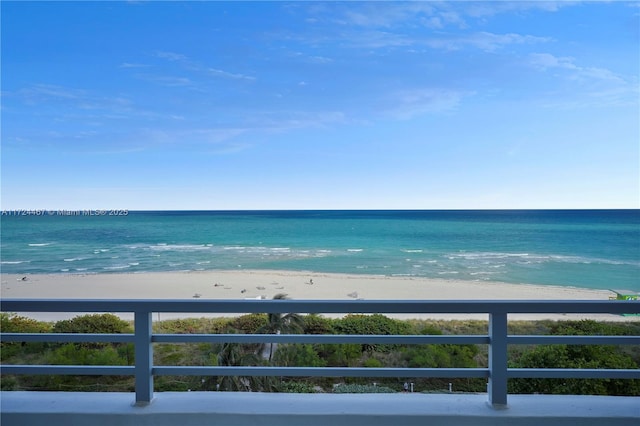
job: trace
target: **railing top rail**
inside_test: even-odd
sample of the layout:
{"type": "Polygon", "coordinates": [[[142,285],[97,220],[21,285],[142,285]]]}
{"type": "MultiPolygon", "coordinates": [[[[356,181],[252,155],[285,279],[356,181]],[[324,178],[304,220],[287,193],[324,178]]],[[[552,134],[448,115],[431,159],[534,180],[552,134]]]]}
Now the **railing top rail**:
{"type": "Polygon", "coordinates": [[[197,313],[209,312],[224,313],[283,313],[287,312],[310,313],[492,313],[607,313],[611,314],[640,313],[640,302],[631,300],[458,300],[281,300],[256,300],[234,299],[215,300],[143,299],[4,299],[0,301],[0,310],[12,312],[164,312],[197,313]]]}

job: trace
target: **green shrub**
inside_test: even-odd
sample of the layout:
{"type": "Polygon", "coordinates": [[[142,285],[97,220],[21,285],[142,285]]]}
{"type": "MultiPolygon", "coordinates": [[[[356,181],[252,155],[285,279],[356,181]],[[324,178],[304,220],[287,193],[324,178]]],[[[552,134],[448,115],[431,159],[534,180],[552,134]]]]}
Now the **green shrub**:
{"type": "Polygon", "coordinates": [[[348,367],[356,365],[362,354],[362,345],[358,344],[322,344],[317,346],[317,350],[321,358],[327,361],[327,366],[338,367],[348,367]]]}
{"type": "Polygon", "coordinates": [[[182,319],[173,319],[154,322],[154,332],[158,333],[179,334],[191,334],[195,333],[216,334],[224,333],[229,327],[229,323],[233,320],[229,318],[186,318],[182,319]]]}
{"type": "Polygon", "coordinates": [[[46,364],[59,365],[127,365],[127,360],[122,358],[118,352],[114,347],[109,346],[99,349],[93,349],[85,347],[78,348],[75,344],[69,343],[62,346],[47,354],[46,359],[46,364]]]}
{"type": "Polygon", "coordinates": [[[56,322],[53,327],[52,332],[57,333],[132,333],[132,326],[127,322],[112,314],[95,314],[78,316],[69,320],[64,320],[56,322]]]}
{"type": "Polygon", "coordinates": [[[324,367],[328,363],[320,357],[311,344],[289,344],[287,345],[278,345],[278,347],[273,358],[274,364],[279,366],[298,367],[324,367]]]}
{"type": "Polygon", "coordinates": [[[304,334],[333,334],[334,332],[332,320],[323,317],[317,314],[311,314],[303,316],[303,326],[304,334]]]}
{"type": "Polygon", "coordinates": [[[366,359],[364,363],[363,364],[364,367],[371,368],[379,368],[383,367],[383,365],[381,361],[375,358],[371,358],[373,357],[366,359]]]}
{"type": "MultiPolygon", "coordinates": [[[[413,333],[413,327],[408,323],[400,320],[392,319],[380,314],[367,315],[355,314],[350,314],[341,319],[335,321],[334,328],[337,334],[358,335],[407,335],[413,333]]],[[[398,348],[398,345],[390,345],[362,344],[362,351],[377,351],[386,352],[398,348]]]]}
{"type": "Polygon", "coordinates": [[[396,391],[390,388],[383,386],[366,385],[354,384],[342,384],[334,387],[333,392],[336,393],[396,393],[396,391]]]}
{"type": "Polygon", "coordinates": [[[297,381],[287,381],[280,384],[278,388],[278,392],[289,393],[316,393],[315,386],[311,384],[305,382],[297,381]]]}
{"type": "MultiPolygon", "coordinates": [[[[524,350],[517,358],[510,361],[510,367],[521,368],[575,368],[598,369],[638,369],[640,366],[622,347],[610,345],[542,345],[524,350]]],[[[510,391],[516,393],[577,394],[613,395],[627,395],[636,396],[640,395],[640,380],[632,379],[514,379],[509,382],[510,391]]],[[[633,328],[619,324],[599,323],[592,320],[562,321],[550,326],[550,334],[561,335],[624,335],[633,334],[633,328]]]]}
{"type": "MultiPolygon", "coordinates": [[[[35,320],[30,318],[7,313],[0,313],[0,330],[4,333],[47,333],[51,331],[51,324],[35,320]]],[[[49,344],[45,342],[2,342],[0,345],[0,361],[5,362],[14,357],[33,354],[42,353],[49,344]]]]}
{"type": "Polygon", "coordinates": [[[10,313],[0,313],[0,331],[4,333],[44,333],[51,332],[51,325],[50,323],[38,321],[27,317],[20,316],[10,313]]]}
{"type": "Polygon", "coordinates": [[[229,326],[238,330],[246,334],[254,334],[258,333],[258,330],[264,327],[268,324],[268,319],[266,314],[258,313],[254,313],[241,316],[236,318],[229,323],[229,326]]]}

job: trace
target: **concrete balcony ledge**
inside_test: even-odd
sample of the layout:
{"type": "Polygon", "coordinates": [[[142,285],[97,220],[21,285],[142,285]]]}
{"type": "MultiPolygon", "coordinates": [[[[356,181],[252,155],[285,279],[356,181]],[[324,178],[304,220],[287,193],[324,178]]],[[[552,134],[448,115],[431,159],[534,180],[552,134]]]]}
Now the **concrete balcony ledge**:
{"type": "Polygon", "coordinates": [[[508,409],[497,410],[487,405],[487,394],[289,394],[222,392],[157,392],[151,404],[144,406],[133,406],[134,394],[127,393],[21,392],[0,392],[1,425],[5,426],[32,425],[62,426],[89,425],[93,426],[110,425],[153,426],[175,425],[179,426],[228,425],[238,426],[261,425],[331,426],[434,425],[456,426],[461,425],[519,425],[552,426],[556,425],[609,426],[640,424],[640,397],[526,395],[510,395],[508,409]]]}

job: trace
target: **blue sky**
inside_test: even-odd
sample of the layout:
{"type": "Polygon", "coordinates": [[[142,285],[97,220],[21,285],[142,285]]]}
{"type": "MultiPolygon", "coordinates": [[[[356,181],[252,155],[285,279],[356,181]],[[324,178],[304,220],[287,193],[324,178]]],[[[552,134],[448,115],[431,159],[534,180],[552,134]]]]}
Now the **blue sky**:
{"type": "Polygon", "coordinates": [[[2,208],[207,209],[347,209],[640,208],[640,6],[635,2],[51,2],[2,2],[2,208]]]}

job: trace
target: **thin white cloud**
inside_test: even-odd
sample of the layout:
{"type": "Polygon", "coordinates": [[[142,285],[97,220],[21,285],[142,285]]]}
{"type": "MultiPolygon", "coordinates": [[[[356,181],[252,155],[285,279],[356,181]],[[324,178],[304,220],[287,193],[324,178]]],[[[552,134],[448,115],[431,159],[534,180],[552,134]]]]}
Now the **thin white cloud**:
{"type": "Polygon", "coordinates": [[[149,65],[137,63],[131,63],[125,62],[121,64],[120,63],[119,68],[144,68],[149,66],[149,65]]]}
{"type": "MultiPolygon", "coordinates": [[[[639,92],[636,79],[628,79],[605,68],[595,67],[587,67],[578,65],[575,58],[558,56],[547,53],[533,53],[528,56],[528,65],[542,72],[554,72],[556,76],[578,84],[581,89],[578,93],[582,95],[564,100],[562,105],[570,107],[637,104],[639,92]]],[[[553,101],[554,105],[558,105],[559,101],[553,101]]]]}
{"type": "Polygon", "coordinates": [[[188,59],[185,55],[173,52],[162,51],[159,51],[155,52],[156,57],[174,62],[183,62],[188,60],[188,59]]]}
{"type": "Polygon", "coordinates": [[[255,77],[248,76],[246,75],[233,73],[225,71],[219,69],[209,68],[208,71],[209,75],[216,77],[230,78],[231,79],[239,80],[256,81],[255,77]]]}
{"type": "Polygon", "coordinates": [[[82,90],[57,85],[41,84],[35,84],[18,91],[18,95],[28,102],[40,101],[44,101],[52,99],[74,100],[86,98],[86,93],[82,90]]]}
{"type": "MultiPolygon", "coordinates": [[[[182,68],[185,71],[217,78],[224,78],[247,81],[256,81],[255,77],[239,73],[231,72],[217,68],[207,67],[193,60],[186,55],[174,52],[162,51],[155,52],[155,57],[179,64],[182,68]]],[[[169,83],[169,85],[192,85],[195,81],[185,78],[181,78],[169,83]]],[[[158,81],[162,82],[163,77],[155,77],[158,81]]]]}
{"type": "Polygon", "coordinates": [[[347,119],[344,113],[339,111],[329,111],[307,112],[282,110],[278,111],[272,111],[254,112],[251,116],[251,122],[250,126],[254,129],[260,131],[267,131],[284,132],[292,130],[310,128],[321,128],[332,125],[345,123],[347,119]]]}
{"type": "Polygon", "coordinates": [[[327,57],[321,56],[307,56],[306,59],[307,62],[315,64],[325,64],[333,62],[333,59],[327,57]]]}
{"type": "Polygon", "coordinates": [[[162,86],[169,87],[183,87],[190,86],[194,84],[192,80],[188,77],[176,76],[166,76],[147,74],[138,74],[137,77],[143,80],[155,83],[162,86]]]}
{"type": "Polygon", "coordinates": [[[392,94],[387,101],[390,106],[387,109],[387,114],[397,119],[411,119],[421,115],[448,112],[455,110],[464,98],[472,95],[474,93],[454,90],[435,88],[424,88],[420,89],[399,91],[392,94]]]}
{"type": "Polygon", "coordinates": [[[565,7],[574,6],[580,4],[580,1],[571,1],[567,0],[559,1],[550,1],[546,0],[544,1],[486,1],[470,2],[464,5],[464,14],[473,18],[483,18],[493,16],[504,13],[519,12],[524,12],[534,10],[538,10],[546,12],[556,12],[565,7]]]}
{"type": "Polygon", "coordinates": [[[488,32],[478,32],[473,34],[457,36],[442,36],[431,38],[423,43],[432,48],[450,50],[458,50],[469,47],[476,48],[488,52],[492,52],[507,46],[517,44],[530,44],[545,43],[552,40],[547,37],[542,37],[512,33],[502,34],[496,34],[488,32]]]}
{"type": "Polygon", "coordinates": [[[414,46],[420,42],[416,39],[403,34],[385,31],[362,31],[360,32],[342,35],[341,39],[345,40],[344,45],[348,47],[374,49],[394,47],[405,47],[414,46]]]}
{"type": "Polygon", "coordinates": [[[308,13],[312,16],[307,20],[311,23],[320,23],[329,21],[341,25],[355,26],[365,28],[383,28],[388,29],[404,25],[420,25],[428,28],[439,29],[449,26],[454,26],[458,28],[468,28],[470,24],[466,21],[473,19],[483,21],[490,17],[505,13],[518,13],[530,11],[555,12],[564,7],[575,5],[581,3],[576,1],[514,1],[450,2],[411,2],[354,2],[323,7],[309,7],[308,13]]]}
{"type": "Polygon", "coordinates": [[[488,52],[493,52],[511,45],[534,44],[550,42],[551,38],[512,33],[498,34],[487,32],[479,32],[461,35],[442,33],[432,35],[427,37],[421,36],[413,36],[400,33],[384,31],[361,31],[349,35],[345,34],[342,38],[349,41],[344,44],[349,47],[375,49],[382,48],[415,47],[425,46],[434,49],[454,51],[469,48],[479,49],[488,52]]]}
{"type": "Polygon", "coordinates": [[[546,53],[533,53],[529,55],[529,61],[530,65],[540,70],[545,71],[552,69],[560,69],[569,70],[569,78],[581,80],[586,79],[606,80],[623,84],[625,80],[608,69],[595,67],[582,67],[575,64],[575,59],[571,57],[559,57],[546,53]]]}

